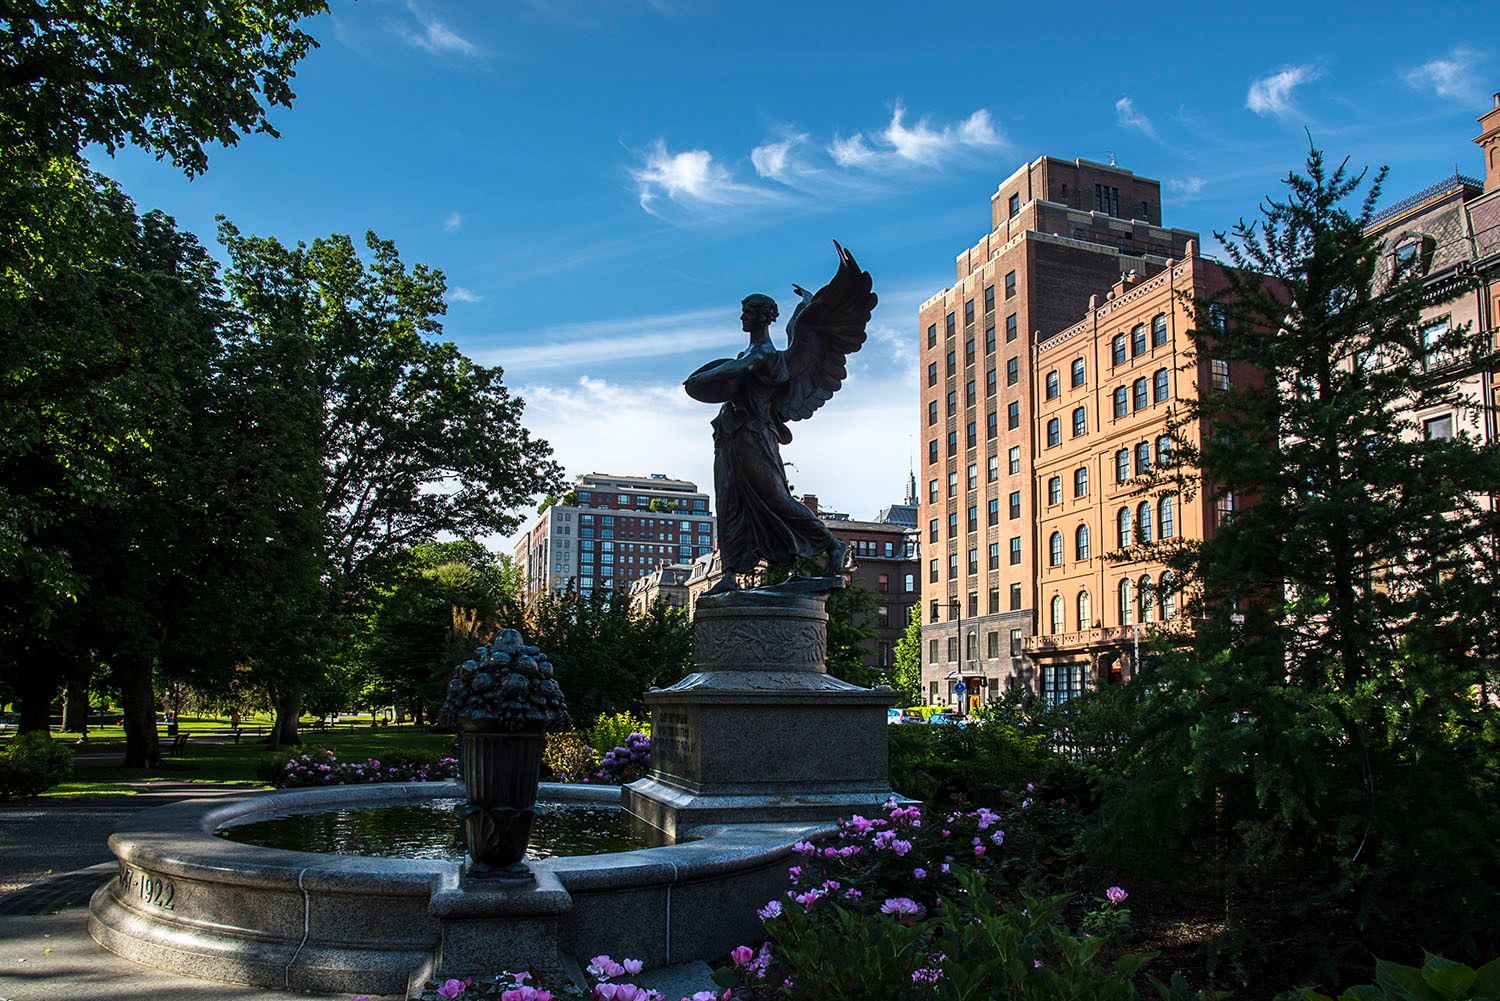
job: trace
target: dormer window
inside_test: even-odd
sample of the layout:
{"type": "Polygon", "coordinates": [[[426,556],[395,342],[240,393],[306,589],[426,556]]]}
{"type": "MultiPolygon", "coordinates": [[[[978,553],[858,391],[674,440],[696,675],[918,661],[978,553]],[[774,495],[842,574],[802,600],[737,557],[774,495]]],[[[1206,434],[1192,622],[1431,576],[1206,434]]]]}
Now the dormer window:
{"type": "Polygon", "coordinates": [[[1397,247],[1395,253],[1395,259],[1397,271],[1404,271],[1415,264],[1418,258],[1419,244],[1418,240],[1411,240],[1397,247]]]}

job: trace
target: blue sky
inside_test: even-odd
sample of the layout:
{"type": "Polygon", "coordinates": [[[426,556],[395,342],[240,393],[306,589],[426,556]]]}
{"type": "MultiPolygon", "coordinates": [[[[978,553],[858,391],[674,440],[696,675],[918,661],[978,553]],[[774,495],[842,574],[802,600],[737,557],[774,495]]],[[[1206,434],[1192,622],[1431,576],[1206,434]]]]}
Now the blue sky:
{"type": "Polygon", "coordinates": [[[1108,160],[1163,182],[1165,223],[1208,233],[1247,213],[1305,153],[1305,127],[1330,154],[1392,167],[1388,202],[1458,169],[1481,174],[1474,121],[1500,86],[1500,61],[1471,4],[1108,5],[707,3],[696,0],[520,0],[480,4],[333,0],[334,12],[307,25],[322,44],[300,67],[295,108],[274,114],[282,139],[255,137],[211,154],[208,174],[192,181],[136,152],[95,161],[146,208],[161,207],[210,242],[218,212],[247,232],[293,240],[370,229],[396,241],[406,259],[441,267],[451,283],[446,333],[475,358],[505,366],[507,383],[528,399],[528,425],[553,443],[568,471],[662,472],[711,482],[710,409],[687,400],[678,383],[700,363],[739,349],[738,299],[755,290],[789,301],[791,281],[815,288],[833,272],[832,237],[846,244],[873,275],[883,302],[844,392],[804,425],[787,451],[794,485],[860,517],[900,497],[917,427],[915,306],[953,280],[953,258],[987,229],[989,193],[1020,164],[1042,154],[1108,160]]]}

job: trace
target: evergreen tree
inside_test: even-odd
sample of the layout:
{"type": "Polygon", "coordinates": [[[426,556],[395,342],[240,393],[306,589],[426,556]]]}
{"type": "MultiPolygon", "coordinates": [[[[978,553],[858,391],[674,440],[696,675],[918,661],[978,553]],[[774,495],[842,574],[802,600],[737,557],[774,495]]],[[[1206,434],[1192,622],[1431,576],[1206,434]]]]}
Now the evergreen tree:
{"type": "MultiPolygon", "coordinates": [[[[1211,538],[1201,543],[1160,543],[1125,554],[1165,560],[1184,591],[1194,633],[1186,648],[1166,649],[1132,689],[1139,725],[1122,770],[1106,797],[1102,832],[1117,856],[1171,867],[1191,882],[1207,881],[1223,894],[1232,928],[1246,933],[1261,919],[1307,922],[1302,940],[1322,942],[1329,961],[1370,948],[1399,958],[1424,945],[1470,955],[1500,946],[1500,848],[1491,834],[1500,822],[1497,709],[1491,697],[1497,669],[1497,516],[1491,499],[1500,483],[1500,450],[1463,430],[1448,440],[1427,440],[1413,414],[1439,406],[1466,415],[1477,402],[1460,398],[1453,376],[1492,362],[1486,338],[1460,327],[1425,345],[1419,333],[1425,286],[1419,271],[1398,269],[1366,232],[1385,172],[1350,206],[1365,178],[1310,152],[1305,175],[1289,175],[1284,199],[1266,201],[1260,218],[1219,236],[1233,264],[1226,293],[1197,306],[1198,328],[1190,333],[1197,358],[1228,361],[1236,378],[1226,392],[1206,386],[1175,415],[1175,465],[1157,469],[1143,491],[1202,496],[1205,509],[1224,511],[1211,538]]],[[[1279,968],[1301,961],[1281,954],[1279,968]]]]}

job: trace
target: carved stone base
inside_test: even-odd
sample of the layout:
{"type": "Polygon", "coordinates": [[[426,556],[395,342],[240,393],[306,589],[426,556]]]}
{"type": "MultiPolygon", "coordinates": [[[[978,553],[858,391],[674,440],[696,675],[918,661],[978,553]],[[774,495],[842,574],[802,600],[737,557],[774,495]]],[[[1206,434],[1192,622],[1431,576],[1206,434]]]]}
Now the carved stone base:
{"type": "Polygon", "coordinates": [[[694,623],[696,672],[668,688],[651,691],[645,696],[653,717],[652,774],[622,790],[623,803],[630,812],[676,838],[697,826],[740,822],[818,822],[873,808],[890,796],[885,710],[897,700],[889,689],[862,689],[825,674],[826,620],[823,597],[742,592],[699,602],[694,623]]]}

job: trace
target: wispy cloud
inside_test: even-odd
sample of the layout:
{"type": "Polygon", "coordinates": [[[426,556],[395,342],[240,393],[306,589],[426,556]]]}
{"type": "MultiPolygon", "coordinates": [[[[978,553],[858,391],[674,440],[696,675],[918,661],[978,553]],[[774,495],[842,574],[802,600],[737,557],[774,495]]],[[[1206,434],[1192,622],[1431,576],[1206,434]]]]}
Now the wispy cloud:
{"type": "Polygon", "coordinates": [[[793,151],[808,140],[807,134],[795,134],[773,142],[768,142],[754,148],[751,152],[751,160],[757,174],[761,177],[783,183],[790,183],[794,175],[800,171],[801,165],[796,159],[793,151]]]}
{"type": "Polygon", "coordinates": [[[1446,56],[1433,59],[1407,72],[1403,77],[1411,87],[1432,91],[1442,98],[1473,106],[1482,104],[1485,96],[1478,82],[1481,76],[1479,66],[1484,60],[1483,54],[1460,44],[1446,56]]]}
{"type": "Polygon", "coordinates": [[[994,149],[1005,144],[987,109],[979,109],[957,124],[935,127],[925,115],[909,125],[904,106],[897,101],[890,123],[876,135],[875,146],[859,131],[846,138],[835,136],[828,148],[829,154],[838,165],[845,168],[870,169],[911,166],[935,167],[958,155],[978,149],[994,149]]]}
{"type": "Polygon", "coordinates": [[[506,334],[496,338],[510,345],[479,349],[474,355],[485,364],[502,364],[507,370],[528,372],[565,369],[586,370],[607,362],[669,357],[702,351],[742,347],[745,336],[738,325],[738,307],[732,304],[723,309],[707,309],[556,326],[540,330],[506,334]]]}
{"type": "Polygon", "coordinates": [[[463,215],[455,209],[448,214],[443,223],[443,229],[445,232],[452,233],[459,231],[463,224],[463,215]]]}
{"type": "Polygon", "coordinates": [[[415,25],[408,22],[395,22],[391,25],[395,33],[411,44],[433,55],[441,57],[472,57],[479,54],[479,48],[417,2],[407,2],[406,7],[415,25]]]}
{"type": "Polygon", "coordinates": [[[1295,88],[1318,78],[1320,71],[1313,66],[1299,65],[1288,67],[1252,82],[1247,93],[1246,107],[1262,116],[1271,115],[1283,117],[1296,113],[1297,109],[1293,101],[1295,88]]]}
{"type": "Polygon", "coordinates": [[[447,296],[448,301],[452,302],[473,303],[482,301],[483,297],[463,286],[454,286],[448,289],[447,296]]]}
{"type": "Polygon", "coordinates": [[[1135,129],[1152,139],[1157,139],[1158,137],[1153,125],[1147,116],[1136,109],[1132,98],[1128,96],[1123,96],[1116,102],[1117,122],[1120,127],[1135,129]]]}
{"type": "Polygon", "coordinates": [[[1205,180],[1198,176],[1191,176],[1181,179],[1168,179],[1167,188],[1170,193],[1177,196],[1180,201],[1190,200],[1200,194],[1205,188],[1205,180]]]}
{"type": "Polygon", "coordinates": [[[722,207],[771,197],[768,190],[737,182],[728,168],[716,160],[710,151],[699,149],[671,152],[663,140],[657,140],[642,154],[642,163],[630,173],[636,184],[641,206],[649,212],[656,210],[658,200],[664,196],[671,201],[694,207],[717,206],[722,207]]]}

